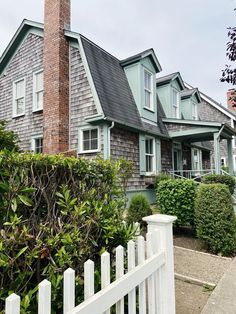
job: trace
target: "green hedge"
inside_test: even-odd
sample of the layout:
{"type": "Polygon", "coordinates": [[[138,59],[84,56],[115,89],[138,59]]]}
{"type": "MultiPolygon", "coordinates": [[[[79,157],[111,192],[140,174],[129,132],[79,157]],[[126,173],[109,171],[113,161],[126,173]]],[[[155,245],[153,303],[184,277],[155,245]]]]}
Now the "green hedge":
{"type": "MultiPolygon", "coordinates": [[[[52,313],[62,313],[62,275],[64,270],[70,267],[76,270],[77,304],[83,297],[82,277],[83,271],[83,263],[90,258],[96,261],[101,253],[106,249],[110,251],[118,245],[124,245],[133,237],[133,231],[122,223],[123,211],[125,204],[123,187],[121,183],[124,182],[124,161],[114,163],[98,159],[90,161],[84,159],[66,158],[60,155],[48,156],[2,152],[0,156],[0,298],[0,307],[3,308],[3,300],[11,290],[23,297],[21,309],[21,313],[36,313],[36,293],[35,286],[45,278],[52,282],[53,300],[52,313]],[[119,173],[123,174],[121,179],[119,173]]],[[[96,286],[100,282],[97,277],[96,286]]]]}
{"type": "Polygon", "coordinates": [[[130,202],[127,214],[127,222],[130,224],[137,222],[139,222],[142,226],[142,218],[146,216],[148,216],[152,214],[152,211],[149,203],[146,197],[142,194],[138,194],[133,196],[130,202]]]}
{"type": "Polygon", "coordinates": [[[157,204],[162,214],[176,215],[178,219],[177,220],[176,225],[182,226],[189,225],[194,226],[194,201],[196,189],[196,183],[192,180],[170,179],[168,180],[164,180],[159,183],[156,191],[157,193],[157,204]]]}
{"type": "Polygon", "coordinates": [[[169,174],[165,173],[161,173],[155,177],[154,187],[156,190],[158,186],[161,181],[163,181],[171,179],[171,176],[169,174]]]}
{"type": "Polygon", "coordinates": [[[221,253],[225,255],[231,255],[235,253],[236,245],[236,232],[235,215],[233,210],[233,206],[229,190],[224,184],[202,184],[199,188],[197,193],[195,207],[195,220],[197,236],[205,242],[210,250],[214,253],[221,253]]]}
{"type": "Polygon", "coordinates": [[[219,183],[227,185],[229,189],[231,194],[233,194],[236,186],[236,181],[234,177],[229,175],[224,175],[214,174],[210,174],[212,175],[208,175],[204,177],[203,178],[203,183],[210,184],[212,184],[219,183]]]}

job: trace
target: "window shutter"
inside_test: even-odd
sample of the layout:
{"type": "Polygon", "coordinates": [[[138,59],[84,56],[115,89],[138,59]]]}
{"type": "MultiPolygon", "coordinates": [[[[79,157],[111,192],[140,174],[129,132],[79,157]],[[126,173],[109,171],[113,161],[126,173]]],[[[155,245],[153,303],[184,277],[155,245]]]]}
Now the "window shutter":
{"type": "Polygon", "coordinates": [[[146,171],[146,167],[145,152],[145,136],[143,134],[139,134],[139,152],[140,156],[139,161],[140,159],[140,175],[145,175],[146,171]]]}
{"type": "Polygon", "coordinates": [[[156,169],[157,172],[161,172],[161,144],[160,139],[156,138],[155,142],[156,144],[156,169]]]}

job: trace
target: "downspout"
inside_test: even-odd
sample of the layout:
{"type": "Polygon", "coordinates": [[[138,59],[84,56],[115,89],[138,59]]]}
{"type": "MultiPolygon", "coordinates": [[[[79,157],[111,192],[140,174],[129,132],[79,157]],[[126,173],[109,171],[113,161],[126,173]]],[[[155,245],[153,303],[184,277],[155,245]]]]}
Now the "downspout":
{"type": "Polygon", "coordinates": [[[111,129],[114,128],[114,124],[115,124],[113,120],[110,127],[108,127],[108,138],[107,136],[108,140],[108,144],[107,147],[108,151],[108,155],[107,155],[109,159],[111,155],[111,149],[110,140],[111,136],[110,138],[111,129]]]}
{"type": "Polygon", "coordinates": [[[220,136],[223,130],[225,125],[223,124],[217,135],[215,133],[214,136],[214,152],[215,164],[215,168],[216,174],[220,174],[221,171],[219,170],[221,169],[220,164],[220,148],[219,144],[220,140],[220,136]]]}

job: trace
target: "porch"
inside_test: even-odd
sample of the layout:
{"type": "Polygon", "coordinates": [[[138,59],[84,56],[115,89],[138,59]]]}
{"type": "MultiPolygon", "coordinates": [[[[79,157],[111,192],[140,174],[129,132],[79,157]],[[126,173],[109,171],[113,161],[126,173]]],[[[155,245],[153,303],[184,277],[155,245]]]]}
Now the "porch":
{"type": "Polygon", "coordinates": [[[172,175],[189,178],[197,178],[207,174],[215,173],[220,175],[221,171],[221,151],[223,148],[226,152],[228,161],[229,174],[233,174],[233,138],[236,134],[235,130],[227,124],[216,122],[192,120],[170,119],[163,119],[169,131],[169,134],[173,141],[173,164],[172,175]]]}

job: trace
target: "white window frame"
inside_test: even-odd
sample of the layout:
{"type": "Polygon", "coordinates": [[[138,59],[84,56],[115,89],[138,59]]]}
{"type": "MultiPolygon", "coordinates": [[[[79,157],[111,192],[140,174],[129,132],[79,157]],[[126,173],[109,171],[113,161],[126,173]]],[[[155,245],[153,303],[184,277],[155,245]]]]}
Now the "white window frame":
{"type": "Polygon", "coordinates": [[[155,143],[156,145],[155,138],[153,137],[145,136],[145,164],[146,176],[152,175],[156,173],[156,147],[155,143]],[[151,154],[147,153],[146,150],[146,140],[152,140],[153,142],[153,153],[151,154]],[[152,166],[153,170],[151,172],[147,171],[146,155],[147,156],[152,156],[152,166]]]}
{"type": "Polygon", "coordinates": [[[34,72],[33,75],[33,112],[35,112],[43,110],[43,106],[39,108],[36,107],[36,93],[43,91],[44,93],[44,87],[43,85],[43,89],[38,91],[36,91],[36,76],[41,73],[43,73],[43,69],[41,69],[39,70],[34,72]]]}
{"type": "Polygon", "coordinates": [[[192,119],[194,120],[198,120],[198,110],[197,103],[196,102],[192,102],[192,119]]]}
{"type": "Polygon", "coordinates": [[[221,157],[221,167],[227,167],[226,158],[227,157],[221,157]],[[222,160],[224,164],[222,166],[222,160]]]}
{"type": "Polygon", "coordinates": [[[154,110],[153,92],[153,73],[148,70],[145,68],[144,67],[143,76],[144,92],[144,108],[148,110],[153,112],[154,110]],[[150,74],[150,79],[151,89],[148,89],[145,85],[145,76],[146,72],[149,76],[150,74]],[[145,98],[146,92],[148,92],[150,96],[150,107],[146,106],[145,99],[146,101],[146,96],[145,98]]]}
{"type": "Polygon", "coordinates": [[[180,117],[180,101],[179,92],[176,88],[172,87],[171,90],[171,102],[172,114],[174,119],[179,119],[180,117]],[[173,99],[173,95],[174,91],[176,93],[177,97],[176,96],[177,100],[177,104],[174,104],[173,99]],[[174,114],[175,110],[177,112],[177,116],[175,115],[174,114]]]}
{"type": "Polygon", "coordinates": [[[20,117],[25,115],[25,107],[26,91],[26,81],[25,77],[21,77],[21,78],[14,81],[13,82],[13,118],[20,117]],[[24,83],[23,87],[24,91],[23,95],[24,99],[23,106],[23,112],[19,114],[17,114],[17,110],[16,101],[17,101],[16,96],[16,87],[17,83],[21,82],[22,80],[24,83]]]}
{"type": "Polygon", "coordinates": [[[78,153],[80,154],[95,153],[100,151],[101,149],[101,138],[100,133],[101,135],[100,127],[96,126],[97,127],[86,126],[85,127],[81,127],[79,130],[79,136],[78,149],[78,153]],[[89,150],[84,150],[83,147],[83,132],[85,131],[89,131],[97,129],[98,139],[98,147],[97,149],[89,150]]]}
{"type": "MultiPolygon", "coordinates": [[[[38,139],[43,139],[43,135],[39,134],[41,135],[35,135],[31,137],[31,150],[36,153],[35,151],[36,149],[35,141],[38,139]]],[[[42,153],[43,151],[43,146],[42,148],[42,153]]]]}

